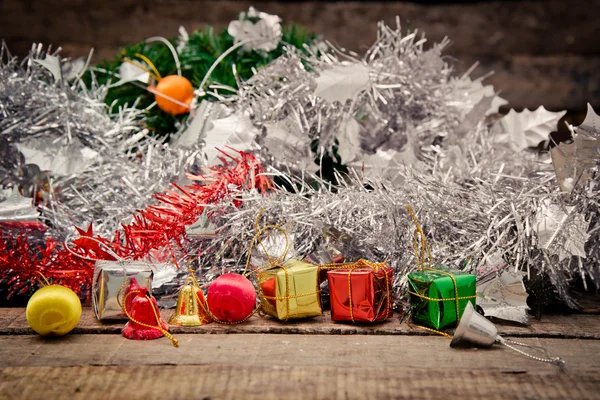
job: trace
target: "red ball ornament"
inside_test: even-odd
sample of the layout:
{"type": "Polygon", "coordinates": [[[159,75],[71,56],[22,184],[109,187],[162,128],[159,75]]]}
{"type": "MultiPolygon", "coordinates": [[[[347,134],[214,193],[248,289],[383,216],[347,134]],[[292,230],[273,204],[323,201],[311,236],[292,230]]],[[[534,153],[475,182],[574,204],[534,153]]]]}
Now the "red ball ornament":
{"type": "Polygon", "coordinates": [[[168,113],[174,115],[184,114],[190,112],[190,106],[194,97],[194,90],[190,81],[183,76],[175,75],[172,75],[161,78],[156,87],[150,87],[151,91],[153,91],[155,95],[155,100],[159,108],[168,113]],[[171,100],[171,99],[176,100],[177,103],[171,100]]]}
{"type": "Polygon", "coordinates": [[[221,276],[214,280],[208,290],[207,298],[208,306],[211,312],[217,319],[227,322],[240,322],[249,316],[255,308],[256,302],[256,292],[254,286],[248,279],[241,275],[233,273],[229,273],[221,276]]]}

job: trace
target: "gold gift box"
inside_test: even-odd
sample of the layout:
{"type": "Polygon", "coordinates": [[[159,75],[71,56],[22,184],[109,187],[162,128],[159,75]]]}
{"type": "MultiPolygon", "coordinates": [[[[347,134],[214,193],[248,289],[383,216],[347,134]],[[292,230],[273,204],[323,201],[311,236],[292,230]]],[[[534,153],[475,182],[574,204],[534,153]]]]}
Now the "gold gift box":
{"type": "Polygon", "coordinates": [[[318,279],[319,275],[319,268],[315,265],[296,260],[289,260],[279,267],[273,267],[259,273],[258,280],[262,309],[265,313],[282,320],[311,317],[322,315],[322,311],[318,279]]]}

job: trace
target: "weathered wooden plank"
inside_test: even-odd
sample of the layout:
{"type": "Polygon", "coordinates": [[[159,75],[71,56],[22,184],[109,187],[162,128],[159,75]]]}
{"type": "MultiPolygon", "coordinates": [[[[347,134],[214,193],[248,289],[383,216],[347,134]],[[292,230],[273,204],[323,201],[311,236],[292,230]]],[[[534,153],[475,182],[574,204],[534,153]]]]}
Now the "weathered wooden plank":
{"type": "Polygon", "coordinates": [[[262,1],[132,0],[110,3],[100,0],[66,0],[56,1],[36,0],[25,2],[9,0],[2,2],[0,22],[5,28],[3,34],[9,37],[51,41],[56,44],[69,43],[80,43],[97,47],[120,46],[156,35],[175,36],[181,24],[191,31],[209,24],[219,29],[225,27],[240,12],[253,5],[266,12],[279,15],[287,23],[296,22],[346,48],[359,51],[371,45],[376,38],[375,23],[381,20],[394,25],[396,16],[400,17],[406,29],[418,29],[436,42],[447,36],[454,40],[453,53],[457,55],[470,54],[527,54],[538,55],[567,53],[571,54],[592,55],[600,52],[600,44],[593,40],[600,32],[593,10],[599,10],[600,1],[574,0],[568,3],[560,0],[532,1],[496,1],[471,4],[421,5],[410,2],[365,1],[315,1],[293,2],[262,1]]]}
{"type": "MultiPolygon", "coordinates": [[[[282,322],[269,317],[253,317],[244,324],[234,325],[222,325],[215,323],[197,327],[170,327],[174,333],[271,333],[300,334],[343,334],[382,335],[431,335],[427,332],[419,329],[412,329],[404,323],[400,323],[398,315],[388,321],[376,324],[362,324],[338,323],[331,321],[329,312],[325,311],[325,315],[315,318],[282,322]]],[[[509,336],[521,337],[576,338],[600,339],[600,316],[583,314],[574,314],[570,315],[546,315],[541,321],[533,320],[531,326],[519,326],[495,321],[501,334],[509,336]]],[[[123,322],[107,323],[102,323],[96,320],[91,309],[85,307],[80,322],[74,333],[79,334],[118,334],[123,326],[123,322]]],[[[0,315],[18,315],[7,319],[8,323],[0,323],[0,334],[32,334],[33,332],[28,326],[23,308],[0,308],[0,315]]],[[[162,317],[166,322],[174,310],[162,310],[162,317]]]]}
{"type": "Polygon", "coordinates": [[[16,319],[25,317],[25,308],[0,308],[0,330],[5,327],[10,326],[16,319]]]}
{"type": "Polygon", "coordinates": [[[456,59],[456,72],[461,73],[477,61],[481,61],[481,73],[494,69],[497,74],[490,80],[516,108],[545,106],[551,109],[584,109],[587,102],[600,106],[600,78],[596,72],[599,64],[600,42],[594,39],[600,36],[600,26],[595,19],[600,10],[600,0],[575,0],[567,3],[561,0],[535,1],[501,1],[446,5],[422,5],[406,2],[332,2],[310,1],[295,3],[242,1],[156,0],[149,1],[133,0],[107,3],[101,0],[31,1],[6,0],[0,3],[0,24],[3,28],[0,34],[17,54],[24,54],[35,40],[62,46],[65,55],[76,56],[87,55],[90,47],[95,47],[96,61],[114,56],[118,48],[157,35],[173,37],[181,24],[191,31],[209,24],[219,29],[227,25],[238,12],[253,4],[267,12],[280,15],[286,22],[296,22],[319,34],[336,44],[362,53],[376,38],[376,23],[379,19],[395,25],[395,17],[399,16],[405,28],[425,32],[431,43],[448,36],[454,42],[446,54],[456,59]]]}
{"type": "Polygon", "coordinates": [[[559,375],[527,374],[504,374],[500,372],[462,371],[447,369],[424,370],[399,367],[341,368],[326,366],[266,366],[199,365],[195,366],[129,366],[57,368],[45,367],[0,368],[0,399],[50,399],[61,398],[84,399],[199,399],[369,399],[468,399],[473,398],[494,400],[519,399],[597,399],[600,386],[600,378],[594,374],[563,374],[559,375]]]}
{"type": "MultiPolygon", "coordinates": [[[[353,367],[367,368],[400,366],[409,368],[496,371],[553,374],[560,372],[557,367],[532,360],[499,345],[489,349],[449,349],[449,340],[445,337],[349,335],[340,336],[322,335],[257,334],[212,335],[178,334],[179,348],[175,348],[167,338],[149,341],[128,340],[119,335],[70,335],[60,338],[48,339],[32,335],[0,336],[0,358],[4,367],[32,366],[52,366],[59,367],[93,365],[166,365],[229,364],[243,366],[284,366],[291,365],[353,367]]],[[[547,347],[552,354],[566,360],[570,373],[600,371],[595,355],[600,354],[600,340],[523,338],[519,341],[529,344],[547,347]]]]}
{"type": "MultiPolygon", "coordinates": [[[[565,54],[545,56],[515,55],[509,55],[492,59],[488,57],[480,58],[481,62],[476,74],[494,70],[494,74],[484,82],[491,84],[510,102],[510,107],[521,108],[525,107],[536,108],[541,105],[551,110],[572,109],[580,109],[588,102],[597,107],[600,106],[600,76],[596,71],[600,70],[600,56],[585,56],[565,54]]],[[[457,70],[461,71],[470,64],[463,63],[457,70]]]]}

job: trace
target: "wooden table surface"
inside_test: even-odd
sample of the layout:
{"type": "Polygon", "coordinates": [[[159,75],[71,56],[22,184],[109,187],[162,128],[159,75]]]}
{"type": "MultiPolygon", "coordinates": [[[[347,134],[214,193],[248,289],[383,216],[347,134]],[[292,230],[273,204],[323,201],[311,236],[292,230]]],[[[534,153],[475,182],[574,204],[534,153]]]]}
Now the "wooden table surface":
{"type": "MultiPolygon", "coordinates": [[[[0,308],[0,399],[74,398],[99,399],[239,399],[321,398],[328,399],[371,398],[449,399],[453,398],[518,399],[583,399],[600,398],[600,316],[580,314],[566,315],[549,315],[527,327],[497,324],[501,335],[529,344],[544,346],[567,361],[566,373],[553,366],[531,360],[500,346],[489,349],[450,349],[446,338],[410,328],[396,318],[374,326],[332,323],[327,314],[319,318],[284,323],[265,317],[254,317],[241,325],[223,326],[215,323],[193,328],[171,327],[181,346],[175,348],[167,338],[144,342],[128,340],[120,335],[121,323],[103,324],[96,321],[90,308],[85,308],[79,326],[70,334],[61,338],[41,338],[28,328],[23,308],[0,308]]],[[[166,320],[171,312],[165,311],[162,318],[166,320]]]]}

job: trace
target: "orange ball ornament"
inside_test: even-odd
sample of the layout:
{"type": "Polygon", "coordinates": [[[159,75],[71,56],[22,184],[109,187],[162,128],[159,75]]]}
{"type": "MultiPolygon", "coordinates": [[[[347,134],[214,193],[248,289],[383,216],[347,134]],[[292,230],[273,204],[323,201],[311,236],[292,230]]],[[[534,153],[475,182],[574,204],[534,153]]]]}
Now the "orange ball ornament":
{"type": "Polygon", "coordinates": [[[156,87],[150,87],[151,91],[155,93],[155,100],[160,109],[170,114],[175,115],[190,113],[190,106],[194,97],[194,90],[190,81],[183,76],[175,75],[171,75],[160,79],[156,87]],[[179,103],[176,103],[170,99],[176,100],[179,103]]]}

